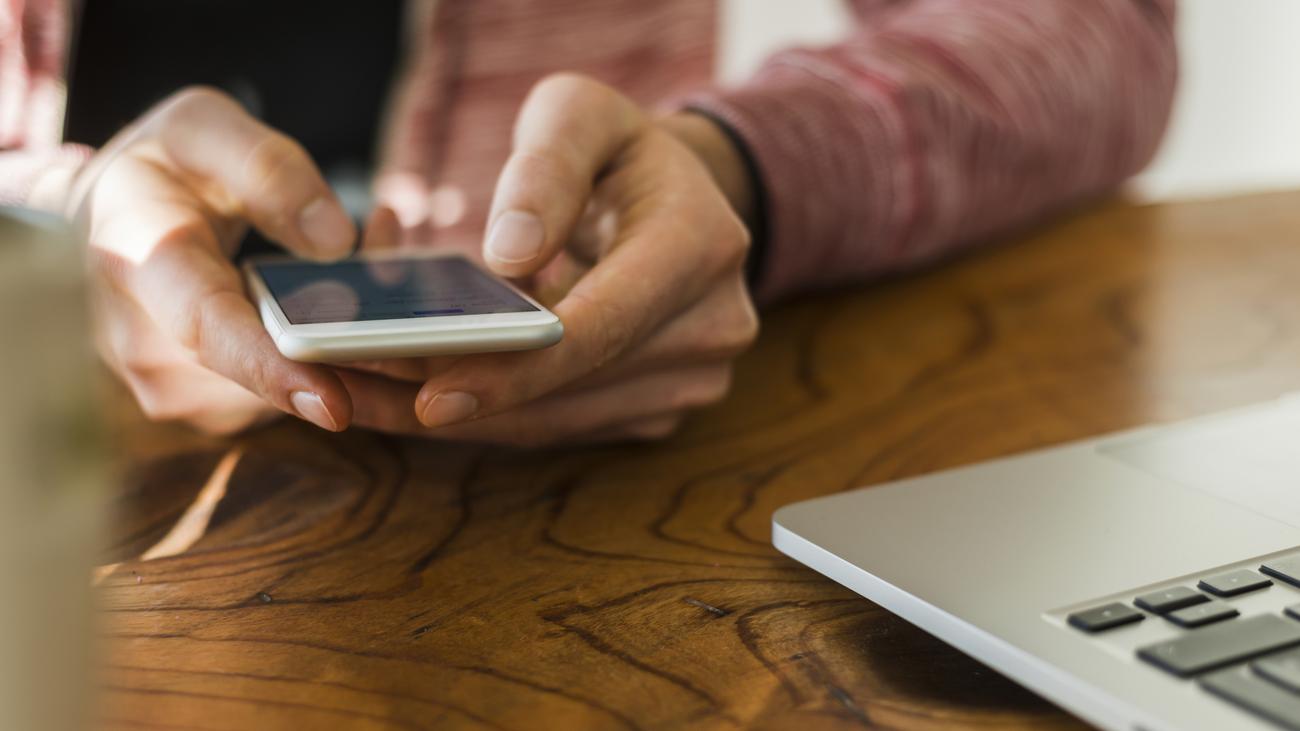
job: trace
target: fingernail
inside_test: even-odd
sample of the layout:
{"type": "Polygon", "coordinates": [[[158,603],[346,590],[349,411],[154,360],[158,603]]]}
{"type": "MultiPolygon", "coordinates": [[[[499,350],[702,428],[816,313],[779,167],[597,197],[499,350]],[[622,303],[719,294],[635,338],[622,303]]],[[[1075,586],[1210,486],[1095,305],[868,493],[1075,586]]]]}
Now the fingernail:
{"type": "Polygon", "coordinates": [[[425,407],[421,419],[424,426],[433,427],[443,426],[463,421],[472,416],[478,410],[478,401],[472,394],[452,391],[439,393],[434,396],[425,407]]]}
{"type": "Polygon", "coordinates": [[[338,431],[337,423],[329,412],[320,396],[312,392],[296,391],[291,394],[291,402],[300,417],[320,427],[330,431],[338,431]]]}
{"type": "Polygon", "coordinates": [[[337,255],[347,253],[352,247],[353,232],[351,222],[338,204],[325,197],[318,197],[304,207],[299,215],[299,225],[302,232],[321,254],[337,255]]]}
{"type": "Polygon", "coordinates": [[[500,261],[510,263],[524,262],[535,258],[541,251],[545,236],[545,229],[540,219],[531,213],[515,210],[510,210],[498,216],[489,233],[486,249],[488,255],[500,261]]]}

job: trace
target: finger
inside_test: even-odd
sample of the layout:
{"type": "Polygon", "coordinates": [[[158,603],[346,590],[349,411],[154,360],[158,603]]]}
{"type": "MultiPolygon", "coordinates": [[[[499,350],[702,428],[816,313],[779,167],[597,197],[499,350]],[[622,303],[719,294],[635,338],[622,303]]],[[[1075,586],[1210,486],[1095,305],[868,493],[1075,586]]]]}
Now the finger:
{"type": "Polygon", "coordinates": [[[410,358],[399,358],[359,361],[337,364],[339,368],[356,370],[378,374],[392,379],[421,384],[433,377],[450,369],[467,356],[461,355],[448,355],[410,358]]]}
{"type": "Polygon", "coordinates": [[[599,201],[594,193],[566,243],[566,252],[580,264],[588,267],[592,266],[609,250],[616,239],[618,231],[618,211],[601,201],[599,201]]]}
{"type": "Polygon", "coordinates": [[[391,208],[382,205],[375,208],[367,221],[362,238],[361,251],[368,252],[386,251],[396,249],[400,245],[401,233],[401,225],[396,214],[391,208]]]}
{"type": "Polygon", "coordinates": [[[195,363],[163,363],[151,368],[138,365],[121,376],[131,389],[145,415],[156,421],[181,421],[205,433],[219,435],[236,433],[283,413],[268,405],[264,400],[236,383],[195,363]]]}
{"type": "Polygon", "coordinates": [[[135,301],[161,330],[194,356],[205,367],[232,380],[284,411],[331,430],[343,430],[351,419],[351,403],[341,382],[328,368],[289,361],[279,353],[244,292],[239,274],[220,252],[211,225],[186,201],[169,199],[156,170],[124,162],[111,172],[115,179],[97,189],[95,205],[100,210],[91,231],[93,265],[107,286],[135,301]],[[137,251],[139,241],[154,242],[144,251],[137,251]],[[132,258],[123,257],[122,251],[132,252],[132,258]],[[153,198],[141,191],[154,191],[153,198]]]}
{"type": "Polygon", "coordinates": [[[200,261],[208,252],[184,241],[191,233],[178,231],[175,243],[163,242],[152,258],[131,277],[140,301],[150,302],[151,313],[181,344],[191,349],[200,363],[247,388],[281,410],[300,417],[330,431],[339,431],[347,427],[351,417],[351,402],[339,379],[326,367],[293,362],[279,353],[252,305],[246,297],[236,275],[218,279],[212,275],[219,265],[200,261]],[[159,310],[169,313],[159,319],[159,310]]]}
{"type": "Polygon", "coordinates": [[[260,398],[232,381],[199,365],[190,353],[184,351],[162,333],[144,311],[128,298],[111,295],[96,297],[97,344],[105,361],[130,389],[144,413],[152,420],[163,421],[179,420],[210,434],[228,434],[240,431],[265,418],[268,412],[279,414],[260,398]]]}
{"type": "Polygon", "coordinates": [[[522,414],[507,428],[491,425],[492,433],[462,435],[425,428],[416,420],[408,407],[416,388],[410,384],[360,372],[342,372],[340,375],[357,405],[354,415],[354,424],[392,434],[526,446],[518,440],[529,439],[535,447],[545,443],[596,444],[629,441],[649,441],[662,439],[672,434],[680,425],[684,417],[681,412],[642,417],[614,426],[604,426],[579,433],[575,427],[536,429],[538,419],[550,418],[544,414],[534,417],[522,414]]]}
{"type": "Polygon", "coordinates": [[[591,444],[600,444],[622,442],[641,442],[662,440],[670,436],[679,429],[685,417],[679,413],[647,418],[614,427],[600,429],[574,438],[574,443],[591,444]]]}
{"type": "Polygon", "coordinates": [[[536,84],[523,104],[515,125],[513,152],[503,168],[495,190],[484,248],[484,262],[496,273],[510,277],[522,277],[537,271],[563,247],[584,209],[596,176],[647,123],[636,105],[611,88],[577,75],[558,73],[536,84]]]}
{"type": "Polygon", "coordinates": [[[573,440],[579,437],[634,421],[683,413],[716,403],[726,396],[731,384],[731,367],[726,363],[705,365],[644,375],[588,391],[552,397],[503,414],[429,431],[431,437],[450,440],[501,443],[527,447],[537,447],[573,440]]]}
{"type": "Polygon", "coordinates": [[[411,413],[410,404],[419,388],[418,384],[366,370],[338,369],[337,374],[347,390],[353,405],[353,423],[357,426],[394,434],[423,434],[426,430],[411,413]]]}
{"type": "Polygon", "coordinates": [[[254,119],[231,98],[214,89],[192,88],[172,96],[150,114],[144,133],[159,140],[164,156],[196,181],[195,189],[206,195],[217,208],[245,217],[266,236],[299,255],[328,260],[349,254],[356,236],[354,225],[304,149],[294,140],[254,119]]]}
{"type": "Polygon", "coordinates": [[[393,358],[388,359],[357,361],[336,364],[338,368],[367,372],[408,383],[421,384],[432,374],[426,358],[393,358]]]}
{"type": "Polygon", "coordinates": [[[662,324],[651,334],[616,361],[564,388],[587,388],[624,379],[632,375],[665,369],[675,365],[687,365],[731,360],[749,348],[757,336],[760,323],[743,278],[737,275],[729,282],[710,290],[705,296],[662,324]]]}
{"type": "Polygon", "coordinates": [[[599,388],[547,398],[499,415],[448,427],[429,429],[414,419],[407,405],[415,386],[372,375],[354,372],[341,374],[356,404],[354,423],[383,431],[462,441],[492,442],[522,446],[536,446],[570,440],[585,434],[638,421],[659,419],[715,403],[725,396],[730,387],[731,369],[728,363],[714,363],[643,375],[599,388]]]}

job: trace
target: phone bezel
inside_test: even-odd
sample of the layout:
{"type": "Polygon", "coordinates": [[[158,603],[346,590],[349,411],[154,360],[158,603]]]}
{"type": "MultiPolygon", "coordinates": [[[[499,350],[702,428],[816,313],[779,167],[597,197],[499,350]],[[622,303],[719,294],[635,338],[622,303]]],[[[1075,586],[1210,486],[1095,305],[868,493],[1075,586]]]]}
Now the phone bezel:
{"type": "Polygon", "coordinates": [[[242,264],[256,301],[267,303],[278,329],[300,335],[322,337],[355,334],[378,334],[494,328],[511,328],[530,325],[544,325],[556,322],[558,318],[544,306],[506,280],[489,272],[458,252],[402,252],[353,256],[344,261],[366,260],[370,261],[436,259],[460,259],[468,262],[486,276],[490,277],[538,309],[530,312],[491,313],[466,315],[444,315],[391,319],[347,321],[343,322],[294,324],[289,321],[280,304],[256,268],[258,264],[292,263],[299,260],[287,255],[268,255],[251,257],[242,264]]]}
{"type": "Polygon", "coordinates": [[[563,325],[557,316],[511,283],[484,270],[476,263],[457,252],[412,252],[404,251],[353,257],[373,261],[402,259],[461,258],[502,284],[538,309],[531,312],[521,312],[434,316],[379,320],[292,324],[256,267],[258,264],[296,261],[292,256],[276,255],[250,257],[242,266],[249,289],[264,324],[281,353],[290,359],[309,362],[341,362],[379,358],[526,350],[546,347],[557,343],[563,336],[563,325]]]}

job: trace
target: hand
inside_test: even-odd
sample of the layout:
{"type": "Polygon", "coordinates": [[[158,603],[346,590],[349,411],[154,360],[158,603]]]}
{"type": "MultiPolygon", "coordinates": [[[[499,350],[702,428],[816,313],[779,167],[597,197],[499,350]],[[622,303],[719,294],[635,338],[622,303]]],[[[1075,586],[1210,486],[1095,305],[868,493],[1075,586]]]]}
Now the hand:
{"type": "Polygon", "coordinates": [[[386,377],[361,371],[340,371],[354,397],[357,423],[385,430],[448,438],[536,445],[568,440],[654,438],[673,432],[687,411],[719,401],[729,389],[732,360],[753,342],[758,321],[742,275],[749,235],[733,207],[745,208],[746,179],[735,151],[712,123],[696,116],[654,123],[631,101],[605,86],[577,76],[559,74],[539,83],[525,102],[516,123],[514,151],[499,178],[483,251],[484,263],[498,274],[525,280],[565,323],[564,341],[548,350],[435,359],[414,368],[416,375],[430,374],[422,387],[399,380],[412,375],[412,363],[390,364],[386,377]]]}
{"type": "Polygon", "coordinates": [[[331,368],[290,362],[278,352],[247,297],[240,274],[229,259],[249,224],[295,254],[325,260],[349,254],[356,230],[309,157],[297,143],[251,118],[231,99],[217,91],[195,88],[174,94],[115,137],[61,193],[60,208],[83,227],[89,242],[99,350],[112,369],[124,380],[150,418],[183,420],[211,432],[231,432],[282,410],[333,431],[347,427],[353,413],[349,394],[331,368]]]}

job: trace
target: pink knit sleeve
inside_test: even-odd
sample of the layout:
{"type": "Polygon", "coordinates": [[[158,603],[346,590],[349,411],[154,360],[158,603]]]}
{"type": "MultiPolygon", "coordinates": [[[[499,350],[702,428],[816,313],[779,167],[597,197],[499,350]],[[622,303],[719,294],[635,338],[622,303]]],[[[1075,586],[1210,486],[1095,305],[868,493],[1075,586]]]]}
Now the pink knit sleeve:
{"type": "Polygon", "coordinates": [[[0,204],[24,204],[39,177],[54,172],[70,175],[92,154],[88,147],[60,144],[66,88],[64,81],[68,35],[69,0],[0,0],[0,204]]]}
{"type": "Polygon", "coordinates": [[[767,252],[756,295],[765,302],[795,291],[861,279],[911,266],[1024,224],[1068,203],[1109,190],[1147,164],[1168,122],[1177,68],[1173,30],[1174,0],[859,0],[855,5],[860,25],[848,41],[828,48],[791,50],[772,57],[745,87],[702,94],[688,103],[728,124],[749,148],[765,191],[767,252]]]}

